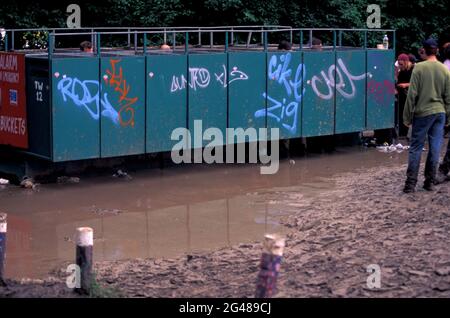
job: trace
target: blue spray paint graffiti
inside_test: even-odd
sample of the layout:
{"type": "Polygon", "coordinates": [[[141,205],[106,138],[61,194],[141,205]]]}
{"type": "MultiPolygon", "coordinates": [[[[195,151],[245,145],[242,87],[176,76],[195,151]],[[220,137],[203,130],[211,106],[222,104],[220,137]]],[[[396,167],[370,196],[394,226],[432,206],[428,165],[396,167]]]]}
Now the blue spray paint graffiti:
{"type": "MultiPolygon", "coordinates": [[[[267,116],[274,119],[278,122],[281,122],[283,127],[289,131],[290,133],[295,134],[297,130],[298,116],[297,118],[298,111],[298,107],[299,103],[295,101],[290,102],[287,106],[285,97],[282,102],[280,102],[272,98],[265,93],[263,93],[263,97],[268,99],[272,104],[272,106],[268,107],[267,112],[267,116]],[[285,116],[288,118],[293,117],[293,121],[290,125],[284,122],[285,116]],[[279,114],[275,114],[278,110],[279,114]]],[[[262,109],[255,112],[255,117],[258,118],[266,116],[266,109],[262,109]]]]}
{"type": "Polygon", "coordinates": [[[95,80],[88,80],[80,81],[78,78],[64,77],[58,82],[57,88],[60,92],[65,103],[70,99],[76,106],[84,108],[94,120],[99,120],[100,116],[100,104],[102,108],[101,115],[111,120],[115,125],[119,125],[119,114],[112,106],[108,99],[107,93],[104,93],[100,100],[99,86],[99,82],[95,80]]]}
{"type": "MultiPolygon", "coordinates": [[[[267,116],[274,119],[282,125],[289,133],[294,134],[297,132],[298,126],[298,113],[300,104],[306,89],[301,87],[306,75],[306,68],[304,64],[300,63],[298,64],[293,81],[292,79],[292,69],[290,65],[291,64],[292,56],[290,52],[282,55],[273,55],[269,61],[268,72],[269,80],[275,81],[286,90],[286,98],[280,101],[264,93],[262,94],[264,99],[268,100],[270,104],[267,108],[267,116]]],[[[266,117],[266,109],[260,109],[254,113],[255,118],[266,117]]]]}

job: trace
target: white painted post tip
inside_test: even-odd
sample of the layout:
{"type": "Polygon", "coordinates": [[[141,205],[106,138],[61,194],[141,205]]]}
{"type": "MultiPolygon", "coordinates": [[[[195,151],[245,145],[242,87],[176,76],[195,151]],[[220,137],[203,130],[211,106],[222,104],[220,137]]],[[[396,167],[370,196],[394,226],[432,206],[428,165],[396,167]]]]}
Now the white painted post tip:
{"type": "Polygon", "coordinates": [[[5,213],[0,213],[0,233],[6,233],[7,231],[7,214],[5,213]]]}
{"type": "Polygon", "coordinates": [[[273,255],[282,256],[284,251],[285,243],[285,239],[279,235],[275,234],[267,234],[266,236],[265,234],[264,248],[266,252],[273,255]]]}
{"type": "Polygon", "coordinates": [[[93,246],[93,230],[92,228],[84,227],[80,227],[82,228],[77,228],[76,233],[76,245],[79,246],[84,247],[89,246],[93,246]]]}

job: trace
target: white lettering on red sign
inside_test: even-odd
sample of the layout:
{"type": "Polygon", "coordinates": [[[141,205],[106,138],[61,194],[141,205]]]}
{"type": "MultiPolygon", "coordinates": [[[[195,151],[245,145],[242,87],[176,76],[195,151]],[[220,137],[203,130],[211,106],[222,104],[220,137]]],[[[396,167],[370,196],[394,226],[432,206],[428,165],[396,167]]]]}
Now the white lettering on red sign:
{"type": "Polygon", "coordinates": [[[0,116],[0,132],[4,132],[16,135],[22,135],[22,136],[26,134],[26,120],[22,118],[18,117],[0,116]]]}

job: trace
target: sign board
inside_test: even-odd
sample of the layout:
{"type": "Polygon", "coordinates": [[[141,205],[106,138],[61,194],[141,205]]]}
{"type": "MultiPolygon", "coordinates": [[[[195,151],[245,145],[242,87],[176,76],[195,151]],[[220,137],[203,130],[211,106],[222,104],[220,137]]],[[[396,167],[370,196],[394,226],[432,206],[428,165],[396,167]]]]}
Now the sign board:
{"type": "Polygon", "coordinates": [[[9,145],[20,148],[28,148],[27,116],[26,115],[26,101],[25,54],[4,52],[0,52],[0,144],[5,145],[9,145]]]}

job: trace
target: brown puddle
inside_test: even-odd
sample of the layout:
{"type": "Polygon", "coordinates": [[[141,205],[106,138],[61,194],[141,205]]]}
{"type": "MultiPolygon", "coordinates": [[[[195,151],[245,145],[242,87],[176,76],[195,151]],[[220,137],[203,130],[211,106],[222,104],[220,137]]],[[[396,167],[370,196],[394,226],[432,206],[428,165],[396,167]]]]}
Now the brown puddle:
{"type": "Polygon", "coordinates": [[[237,244],[260,240],[266,232],[284,233],[286,229],[277,223],[278,217],[283,214],[283,202],[276,200],[277,195],[287,191],[299,193],[299,201],[304,196],[310,197],[334,188],[334,184],[330,178],[337,174],[380,166],[391,166],[406,162],[407,153],[397,154],[380,153],[373,149],[346,148],[329,155],[317,155],[293,160],[285,159],[281,161],[279,172],[275,175],[261,175],[258,165],[221,165],[215,166],[197,165],[140,171],[132,174],[133,180],[129,181],[108,177],[82,178],[80,184],[66,185],[53,184],[39,186],[39,193],[10,186],[0,190],[0,209],[8,214],[7,258],[6,276],[10,278],[42,278],[51,270],[65,262],[74,260],[75,247],[72,241],[75,229],[83,225],[94,228],[94,260],[99,261],[157,257],[172,258],[184,253],[212,250],[237,244]]]}

